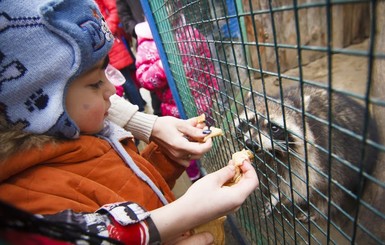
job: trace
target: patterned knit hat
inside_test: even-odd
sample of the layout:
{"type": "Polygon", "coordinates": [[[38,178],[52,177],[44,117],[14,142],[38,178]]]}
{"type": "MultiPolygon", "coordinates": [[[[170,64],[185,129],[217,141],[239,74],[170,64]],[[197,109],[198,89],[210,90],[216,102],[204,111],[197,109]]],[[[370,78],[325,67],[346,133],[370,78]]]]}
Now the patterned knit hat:
{"type": "Polygon", "coordinates": [[[107,55],[113,43],[113,37],[106,24],[98,8],[93,0],[0,0],[0,120],[5,120],[8,124],[20,127],[25,131],[40,134],[45,134],[71,138],[79,137],[79,129],[66,113],[65,104],[65,97],[66,89],[70,81],[88,70],[107,55]]]}

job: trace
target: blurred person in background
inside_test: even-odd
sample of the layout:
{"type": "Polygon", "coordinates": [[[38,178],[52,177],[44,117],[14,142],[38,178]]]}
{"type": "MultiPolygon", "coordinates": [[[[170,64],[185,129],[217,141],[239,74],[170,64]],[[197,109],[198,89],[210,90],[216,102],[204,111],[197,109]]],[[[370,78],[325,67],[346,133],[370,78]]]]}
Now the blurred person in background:
{"type": "MultiPolygon", "coordinates": [[[[211,99],[212,95],[217,88],[217,82],[215,77],[209,75],[214,73],[214,67],[212,63],[207,62],[210,58],[210,51],[208,45],[204,42],[194,42],[194,40],[205,40],[203,35],[196,29],[190,26],[186,26],[176,30],[176,38],[181,53],[187,55],[182,55],[182,61],[186,76],[197,110],[198,115],[202,114],[206,114],[206,122],[209,126],[214,124],[211,113],[212,102],[211,99]],[[193,53],[194,56],[188,55],[193,53]]],[[[161,102],[160,106],[162,115],[180,118],[180,115],[167,80],[160,56],[147,21],[136,25],[135,30],[137,35],[138,43],[136,64],[137,70],[137,79],[141,86],[156,93],[161,102]]],[[[186,171],[191,181],[193,182],[201,177],[201,172],[197,160],[191,160],[190,164],[186,171]]],[[[179,19],[184,22],[184,15],[179,19]]]]}
{"type": "MultiPolygon", "coordinates": [[[[135,32],[135,27],[137,24],[145,21],[145,16],[141,4],[139,0],[116,0],[116,4],[118,12],[119,17],[123,28],[126,33],[135,39],[137,39],[137,36],[135,32]]],[[[153,110],[153,114],[158,116],[162,116],[160,106],[161,102],[157,95],[152,91],[150,91],[151,99],[151,103],[153,110]]]]}
{"type": "Polygon", "coordinates": [[[135,59],[130,48],[128,44],[125,36],[129,37],[120,26],[120,21],[117,9],[115,0],[96,0],[96,4],[97,3],[114,37],[114,43],[112,48],[109,54],[110,64],[119,70],[123,75],[126,79],[126,82],[122,85],[123,89],[123,95],[119,86],[117,89],[117,94],[124,97],[133,104],[137,105],[139,107],[139,111],[144,111],[146,102],[142,97],[137,86],[134,81],[132,75],[135,75],[135,59]]]}

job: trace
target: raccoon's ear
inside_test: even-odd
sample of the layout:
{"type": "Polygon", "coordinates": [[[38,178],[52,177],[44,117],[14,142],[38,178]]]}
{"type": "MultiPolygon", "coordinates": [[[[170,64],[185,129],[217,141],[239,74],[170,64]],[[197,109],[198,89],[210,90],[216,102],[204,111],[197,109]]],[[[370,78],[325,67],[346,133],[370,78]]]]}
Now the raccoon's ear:
{"type": "Polygon", "coordinates": [[[321,98],[328,98],[327,91],[323,90],[315,90],[308,94],[304,95],[304,105],[305,111],[309,111],[309,108],[313,102],[313,105],[315,101],[320,101],[321,98]]]}
{"type": "Polygon", "coordinates": [[[304,107],[305,111],[309,111],[309,108],[313,102],[320,99],[318,98],[324,98],[319,96],[322,96],[322,92],[321,95],[319,92],[315,91],[316,92],[304,95],[304,107]]]}
{"type": "Polygon", "coordinates": [[[306,112],[307,110],[311,100],[311,96],[313,95],[309,94],[311,95],[305,95],[304,98],[303,102],[304,100],[304,106],[306,112]]]}
{"type": "Polygon", "coordinates": [[[244,95],[244,96],[246,103],[249,103],[252,98],[252,92],[250,91],[248,92],[244,95]]]}

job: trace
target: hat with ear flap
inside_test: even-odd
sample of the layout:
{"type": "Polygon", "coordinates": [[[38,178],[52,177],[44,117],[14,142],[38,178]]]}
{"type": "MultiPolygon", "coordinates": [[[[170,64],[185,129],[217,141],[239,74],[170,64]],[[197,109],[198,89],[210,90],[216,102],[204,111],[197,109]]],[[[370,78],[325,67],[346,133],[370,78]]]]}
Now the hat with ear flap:
{"type": "Polygon", "coordinates": [[[27,132],[52,135],[69,138],[75,138],[79,136],[79,128],[67,114],[65,106],[66,89],[69,83],[81,74],[87,71],[107,56],[113,42],[113,37],[96,4],[91,0],[0,0],[0,119],[27,132]]]}

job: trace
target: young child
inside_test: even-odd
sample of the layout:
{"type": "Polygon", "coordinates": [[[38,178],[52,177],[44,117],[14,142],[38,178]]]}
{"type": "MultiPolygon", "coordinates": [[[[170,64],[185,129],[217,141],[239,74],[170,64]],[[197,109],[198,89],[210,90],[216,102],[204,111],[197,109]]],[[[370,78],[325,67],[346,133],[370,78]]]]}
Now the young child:
{"type": "MultiPolygon", "coordinates": [[[[0,2],[1,15],[0,22],[0,55],[1,59],[0,90],[0,141],[2,147],[0,158],[0,199],[26,211],[37,214],[52,214],[69,209],[75,212],[94,212],[102,207],[121,225],[131,227],[134,214],[136,222],[145,221],[145,231],[141,236],[148,241],[170,241],[194,227],[226,214],[237,208],[257,186],[258,182],[255,171],[248,162],[244,162],[242,181],[231,187],[223,187],[224,183],[233,177],[235,171],[231,165],[205,177],[192,186],[181,198],[176,201],[171,190],[175,181],[184,170],[185,162],[175,161],[180,155],[173,153],[163,154],[164,144],[160,146],[152,142],[140,155],[137,151],[131,133],[105,118],[109,115],[110,97],[117,92],[106,76],[107,56],[113,41],[112,36],[98,8],[92,0],[23,0],[17,1],[5,0],[0,2]]],[[[166,117],[150,122],[153,126],[151,136],[161,142],[169,129],[160,129],[170,119],[166,117]]],[[[186,150],[200,157],[203,149],[211,144],[210,140],[204,144],[186,144],[186,150]]],[[[197,125],[191,120],[187,123],[172,121],[175,127],[184,128],[183,132],[189,136],[187,129],[197,125]]],[[[123,122],[125,128],[141,125],[123,122]]],[[[129,117],[135,120],[142,116],[135,113],[129,117]]],[[[178,135],[178,130],[171,129],[172,136],[178,135]]],[[[133,232],[127,227],[128,236],[133,232]]],[[[184,137],[179,132],[179,139],[184,137]]]]}

